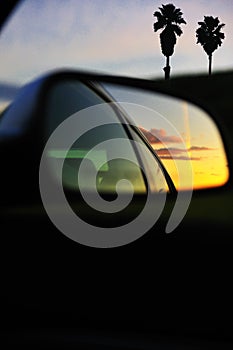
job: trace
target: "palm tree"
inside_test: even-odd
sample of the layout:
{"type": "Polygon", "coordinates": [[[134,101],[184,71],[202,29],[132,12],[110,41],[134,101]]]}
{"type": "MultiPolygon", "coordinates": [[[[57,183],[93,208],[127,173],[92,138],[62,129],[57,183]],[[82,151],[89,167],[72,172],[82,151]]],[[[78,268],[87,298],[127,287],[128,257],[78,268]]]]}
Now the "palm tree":
{"type": "Polygon", "coordinates": [[[169,79],[170,75],[170,69],[169,60],[170,56],[174,53],[174,47],[176,43],[176,35],[180,36],[183,33],[179,25],[180,24],[186,24],[185,20],[182,17],[183,14],[179,8],[175,8],[174,4],[169,4],[165,5],[162,5],[162,7],[159,7],[159,11],[154,12],[154,17],[157,17],[157,22],[154,23],[154,32],[156,32],[160,29],[164,29],[160,35],[160,40],[162,52],[166,59],[166,65],[163,69],[165,73],[165,79],[169,79]]]}
{"type": "Polygon", "coordinates": [[[225,37],[224,33],[221,32],[221,28],[226,25],[224,24],[220,24],[218,17],[215,18],[211,16],[204,16],[204,20],[203,22],[199,22],[197,23],[201,26],[196,30],[197,44],[200,43],[203,47],[208,56],[209,60],[209,75],[211,75],[212,63],[212,55],[215,50],[222,44],[222,41],[225,37]]]}

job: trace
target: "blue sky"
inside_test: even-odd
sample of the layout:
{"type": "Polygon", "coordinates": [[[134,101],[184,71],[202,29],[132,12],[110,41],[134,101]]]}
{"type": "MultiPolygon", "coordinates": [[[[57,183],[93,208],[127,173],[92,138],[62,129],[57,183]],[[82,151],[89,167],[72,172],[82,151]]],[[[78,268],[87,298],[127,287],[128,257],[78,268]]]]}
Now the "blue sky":
{"type": "Polygon", "coordinates": [[[233,0],[227,0],[180,0],[168,1],[146,0],[46,0],[25,0],[8,22],[0,36],[0,81],[23,83],[46,71],[56,68],[67,67],[107,72],[113,74],[143,77],[163,77],[162,69],[165,64],[165,58],[161,53],[159,41],[159,34],[153,32],[154,12],[162,4],[173,3],[182,10],[187,25],[182,25],[183,34],[178,40],[171,62],[173,75],[186,73],[207,72],[208,61],[207,56],[200,45],[196,45],[195,31],[197,27],[197,22],[203,20],[204,15],[218,16],[221,22],[227,24],[223,29],[226,36],[222,46],[213,55],[213,71],[233,69],[233,0]]]}

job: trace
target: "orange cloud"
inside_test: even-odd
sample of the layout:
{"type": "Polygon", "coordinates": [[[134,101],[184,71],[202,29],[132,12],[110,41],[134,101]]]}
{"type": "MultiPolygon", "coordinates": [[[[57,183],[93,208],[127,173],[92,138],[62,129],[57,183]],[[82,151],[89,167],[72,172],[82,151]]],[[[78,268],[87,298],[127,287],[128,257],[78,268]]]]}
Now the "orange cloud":
{"type": "Polygon", "coordinates": [[[194,157],[178,156],[171,155],[169,156],[165,156],[163,155],[159,157],[162,159],[164,159],[169,160],[169,159],[173,160],[177,159],[176,160],[196,160],[198,161],[202,159],[199,157],[194,157]]]}
{"type": "Polygon", "coordinates": [[[204,147],[192,146],[188,149],[174,148],[170,147],[166,148],[161,148],[156,150],[157,153],[161,159],[169,159],[188,160],[200,160],[204,157],[196,157],[183,155],[181,154],[186,153],[190,151],[205,151],[212,150],[212,148],[204,147]]]}
{"type": "Polygon", "coordinates": [[[156,150],[157,153],[161,159],[166,159],[189,160],[201,160],[201,158],[199,157],[191,157],[188,155],[183,155],[181,154],[188,151],[184,149],[174,148],[164,148],[156,150]]]}
{"type": "Polygon", "coordinates": [[[189,148],[189,151],[202,151],[211,150],[215,150],[215,148],[211,148],[202,146],[201,147],[197,146],[193,146],[189,148]]]}
{"type": "Polygon", "coordinates": [[[150,129],[149,131],[143,128],[144,127],[139,127],[140,129],[147,138],[150,143],[153,144],[161,144],[166,143],[164,144],[173,143],[182,143],[182,139],[174,135],[167,135],[167,134],[166,130],[162,129],[158,129],[154,128],[150,129]]]}

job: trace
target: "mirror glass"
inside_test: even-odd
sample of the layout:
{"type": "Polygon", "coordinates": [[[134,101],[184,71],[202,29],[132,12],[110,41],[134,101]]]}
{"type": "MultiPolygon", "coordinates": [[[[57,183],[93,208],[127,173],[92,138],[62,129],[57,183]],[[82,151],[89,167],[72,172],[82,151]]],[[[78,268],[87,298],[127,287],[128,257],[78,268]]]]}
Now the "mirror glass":
{"type": "Polygon", "coordinates": [[[219,131],[212,119],[205,111],[194,105],[186,101],[161,94],[124,86],[103,83],[102,85],[114,99],[120,103],[132,121],[140,129],[163,163],[171,177],[177,189],[182,190],[199,189],[223,186],[227,181],[229,177],[229,172],[227,162],[227,158],[219,131]],[[190,167],[192,171],[192,179],[190,179],[190,167]]]}

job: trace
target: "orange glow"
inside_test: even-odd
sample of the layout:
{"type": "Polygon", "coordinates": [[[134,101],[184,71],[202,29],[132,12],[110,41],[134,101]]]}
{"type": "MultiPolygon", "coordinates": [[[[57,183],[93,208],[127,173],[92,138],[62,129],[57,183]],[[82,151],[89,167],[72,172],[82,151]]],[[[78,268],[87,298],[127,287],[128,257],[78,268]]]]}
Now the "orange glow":
{"type": "Polygon", "coordinates": [[[180,104],[181,111],[180,112],[182,124],[180,123],[177,135],[171,134],[163,128],[155,128],[154,124],[151,124],[149,129],[146,129],[143,124],[139,127],[157,153],[171,177],[177,189],[187,190],[194,189],[199,189],[223,186],[228,181],[229,175],[229,171],[225,152],[221,137],[215,125],[209,117],[204,112],[193,109],[187,102],[183,101],[180,104]]]}
{"type": "MultiPolygon", "coordinates": [[[[191,187],[197,189],[214,187],[218,187],[224,185],[227,181],[229,177],[229,172],[227,164],[227,161],[224,150],[214,149],[212,150],[204,151],[188,151],[187,153],[191,160],[177,159],[174,157],[171,159],[160,157],[163,163],[170,175],[177,189],[191,189],[191,187]],[[187,171],[188,167],[192,167],[192,174],[193,178],[191,181],[190,176],[186,175],[191,173],[187,171]]],[[[158,153],[159,155],[159,148],[158,153]]]]}
{"type": "Polygon", "coordinates": [[[225,184],[229,178],[229,172],[225,150],[220,133],[211,116],[206,111],[187,101],[169,96],[132,89],[119,87],[110,91],[117,100],[122,102],[126,101],[130,103],[123,104],[123,107],[134,122],[140,129],[154,149],[163,163],[171,177],[177,189],[181,190],[219,187],[225,184]]]}

